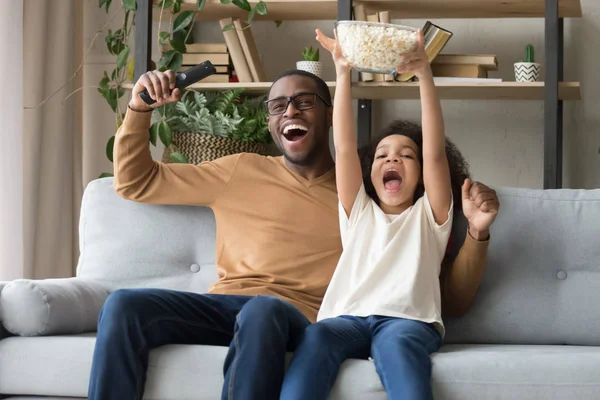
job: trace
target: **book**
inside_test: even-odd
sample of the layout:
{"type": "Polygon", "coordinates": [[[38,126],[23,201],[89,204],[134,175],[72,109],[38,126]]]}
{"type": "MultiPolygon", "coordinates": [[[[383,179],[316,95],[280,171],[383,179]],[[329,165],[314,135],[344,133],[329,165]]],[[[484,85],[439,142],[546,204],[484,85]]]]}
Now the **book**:
{"type": "Polygon", "coordinates": [[[229,65],[229,53],[183,53],[182,56],[182,65],[196,65],[208,60],[209,61],[216,66],[216,65],[225,66],[229,65]]]}
{"type": "MultiPolygon", "coordinates": [[[[379,22],[389,24],[390,22],[390,16],[389,11],[382,11],[378,13],[379,15],[379,22]]],[[[392,82],[395,78],[395,74],[387,74],[383,75],[383,81],[392,82]]]]}
{"type": "MultiPolygon", "coordinates": [[[[243,83],[252,82],[253,80],[251,72],[247,62],[238,36],[235,30],[227,30],[222,32],[225,39],[233,67],[235,69],[239,82],[243,83]]],[[[221,29],[228,25],[232,25],[234,20],[230,17],[221,19],[219,22],[221,29]]]]}
{"type": "Polygon", "coordinates": [[[234,25],[236,29],[246,61],[248,64],[254,82],[266,82],[267,80],[266,76],[250,26],[247,22],[243,21],[238,18],[234,19],[234,25]]]}
{"type": "MultiPolygon", "coordinates": [[[[432,23],[431,21],[427,21],[422,29],[425,41],[425,51],[428,57],[430,63],[435,59],[451,38],[453,34],[452,32],[437,25],[432,23]]],[[[397,75],[396,80],[405,82],[415,77],[414,73],[411,72],[397,75]]]]}
{"type": "Polygon", "coordinates": [[[497,59],[496,55],[486,54],[439,54],[433,62],[435,64],[442,64],[465,65],[479,65],[481,66],[489,71],[493,71],[497,70],[498,66],[497,59]]]}
{"type": "Polygon", "coordinates": [[[471,78],[451,77],[434,77],[434,82],[442,82],[465,83],[501,83],[503,80],[500,78],[471,78]]]}
{"type": "MultiPolygon", "coordinates": [[[[227,53],[228,51],[226,43],[195,43],[191,44],[186,44],[186,53],[227,53]]],[[[173,49],[169,43],[162,43],[161,46],[163,52],[168,51],[173,49]]]]}
{"type": "MultiPolygon", "coordinates": [[[[371,74],[373,78],[372,80],[375,82],[383,82],[385,79],[383,74],[378,73],[375,73],[371,74]]],[[[370,22],[380,22],[379,17],[379,13],[374,13],[376,14],[371,14],[367,15],[367,21],[370,22]]]]}
{"type": "MultiPolygon", "coordinates": [[[[216,74],[225,74],[229,75],[229,66],[223,65],[217,65],[216,67],[215,65],[216,74]]],[[[182,65],[183,66],[179,69],[179,73],[187,70],[195,66],[196,65],[182,65]]]]}
{"type": "Polygon", "coordinates": [[[449,64],[441,64],[433,63],[431,67],[434,77],[457,77],[480,78],[488,78],[488,70],[484,67],[480,65],[475,64],[471,65],[449,64]]]}

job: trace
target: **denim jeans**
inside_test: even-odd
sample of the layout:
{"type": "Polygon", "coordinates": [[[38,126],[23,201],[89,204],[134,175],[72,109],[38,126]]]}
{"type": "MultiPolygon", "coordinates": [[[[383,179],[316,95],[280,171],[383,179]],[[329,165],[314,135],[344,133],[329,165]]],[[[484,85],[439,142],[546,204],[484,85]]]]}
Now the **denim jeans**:
{"type": "Polygon", "coordinates": [[[293,359],[285,376],[280,399],[287,400],[297,399],[326,400],[334,384],[340,367],[344,360],[351,358],[365,359],[372,356],[378,374],[390,400],[432,400],[430,354],[438,350],[441,345],[441,336],[432,325],[408,319],[374,316],[364,317],[343,316],[323,320],[306,328],[302,339],[295,352],[293,359]]]}
{"type": "Polygon", "coordinates": [[[159,289],[123,289],[111,293],[101,311],[90,379],[88,396],[90,400],[142,400],[150,350],[166,344],[196,344],[230,346],[224,365],[224,384],[221,399],[237,400],[254,399],[278,399],[285,369],[285,353],[294,349],[299,342],[303,331],[311,322],[292,305],[275,297],[267,296],[245,296],[200,294],[159,289]]]}

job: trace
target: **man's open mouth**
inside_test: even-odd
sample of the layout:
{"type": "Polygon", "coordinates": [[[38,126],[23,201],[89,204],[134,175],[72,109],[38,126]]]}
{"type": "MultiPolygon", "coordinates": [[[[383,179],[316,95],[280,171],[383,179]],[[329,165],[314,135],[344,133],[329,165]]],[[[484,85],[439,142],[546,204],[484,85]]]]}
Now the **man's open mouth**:
{"type": "Polygon", "coordinates": [[[286,126],[283,130],[283,135],[286,140],[293,142],[297,141],[303,138],[307,134],[308,130],[307,126],[296,124],[291,124],[286,126]]]}
{"type": "Polygon", "coordinates": [[[393,192],[398,191],[400,187],[402,182],[402,178],[398,171],[391,169],[385,172],[383,177],[383,181],[384,187],[387,191],[393,192]]]}

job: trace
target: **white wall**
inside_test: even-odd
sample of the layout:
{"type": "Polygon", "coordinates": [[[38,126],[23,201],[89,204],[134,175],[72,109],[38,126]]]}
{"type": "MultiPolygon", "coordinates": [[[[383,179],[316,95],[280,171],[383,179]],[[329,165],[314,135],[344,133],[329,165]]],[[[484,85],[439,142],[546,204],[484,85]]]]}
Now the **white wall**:
{"type": "MultiPolygon", "coordinates": [[[[543,178],[543,101],[443,101],[447,133],[456,143],[469,161],[474,178],[493,185],[542,188],[543,178]]],[[[565,20],[565,80],[581,80],[584,101],[565,103],[564,158],[564,186],[576,188],[600,188],[600,139],[597,114],[600,107],[600,82],[596,76],[600,59],[600,3],[596,0],[581,0],[584,14],[582,19],[565,20]]],[[[454,32],[454,36],[444,51],[462,53],[493,53],[498,55],[499,70],[489,76],[514,80],[512,64],[522,58],[525,43],[534,43],[537,60],[543,63],[544,49],[544,19],[485,19],[481,20],[432,20],[454,32]]],[[[253,29],[268,78],[272,79],[285,70],[294,68],[305,45],[319,46],[314,37],[314,29],[318,27],[326,32],[332,32],[334,21],[286,21],[278,29],[273,22],[256,22],[253,29]]],[[[376,121],[374,131],[395,118],[418,119],[420,114],[418,100],[374,102],[376,121]]],[[[103,157],[105,140],[113,133],[110,109],[104,116],[107,106],[95,91],[89,91],[88,102],[99,102],[99,109],[88,121],[85,128],[98,130],[98,135],[86,135],[95,137],[102,148],[92,150],[103,157]]],[[[223,41],[217,22],[197,23],[194,34],[198,41],[223,41]]],[[[333,65],[328,54],[323,51],[322,58],[325,62],[324,77],[327,81],[335,79],[333,65]]],[[[90,78],[94,74],[101,74],[101,67],[88,64],[86,68],[86,81],[93,83],[99,81],[100,75],[90,78]]],[[[395,20],[394,22],[422,27],[424,20],[395,20]]],[[[161,148],[152,150],[157,159],[160,155],[161,148]]],[[[153,46],[154,59],[159,58],[153,46]]],[[[103,36],[99,44],[104,46],[103,36]]],[[[155,23],[154,37],[158,28],[155,23]]]]}

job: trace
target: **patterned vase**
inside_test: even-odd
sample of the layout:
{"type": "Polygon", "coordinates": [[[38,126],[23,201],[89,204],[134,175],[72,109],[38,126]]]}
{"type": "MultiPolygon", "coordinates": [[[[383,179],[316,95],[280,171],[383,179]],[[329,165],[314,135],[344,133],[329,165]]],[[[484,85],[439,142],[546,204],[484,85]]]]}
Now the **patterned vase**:
{"type": "Polygon", "coordinates": [[[539,78],[541,67],[540,63],[523,62],[519,62],[514,64],[515,78],[517,82],[537,82],[539,78]]]}
{"type": "Polygon", "coordinates": [[[239,140],[215,135],[207,133],[191,132],[183,132],[175,131],[173,134],[173,140],[171,145],[164,150],[162,160],[163,162],[168,163],[172,162],[170,157],[172,152],[178,152],[184,155],[188,159],[191,164],[198,164],[204,161],[211,161],[229,155],[241,153],[254,153],[264,155],[268,154],[268,145],[264,143],[258,143],[239,140]]]}
{"type": "Polygon", "coordinates": [[[301,70],[309,72],[319,77],[321,77],[322,71],[322,62],[320,61],[298,61],[296,64],[296,69],[301,70]]]}

